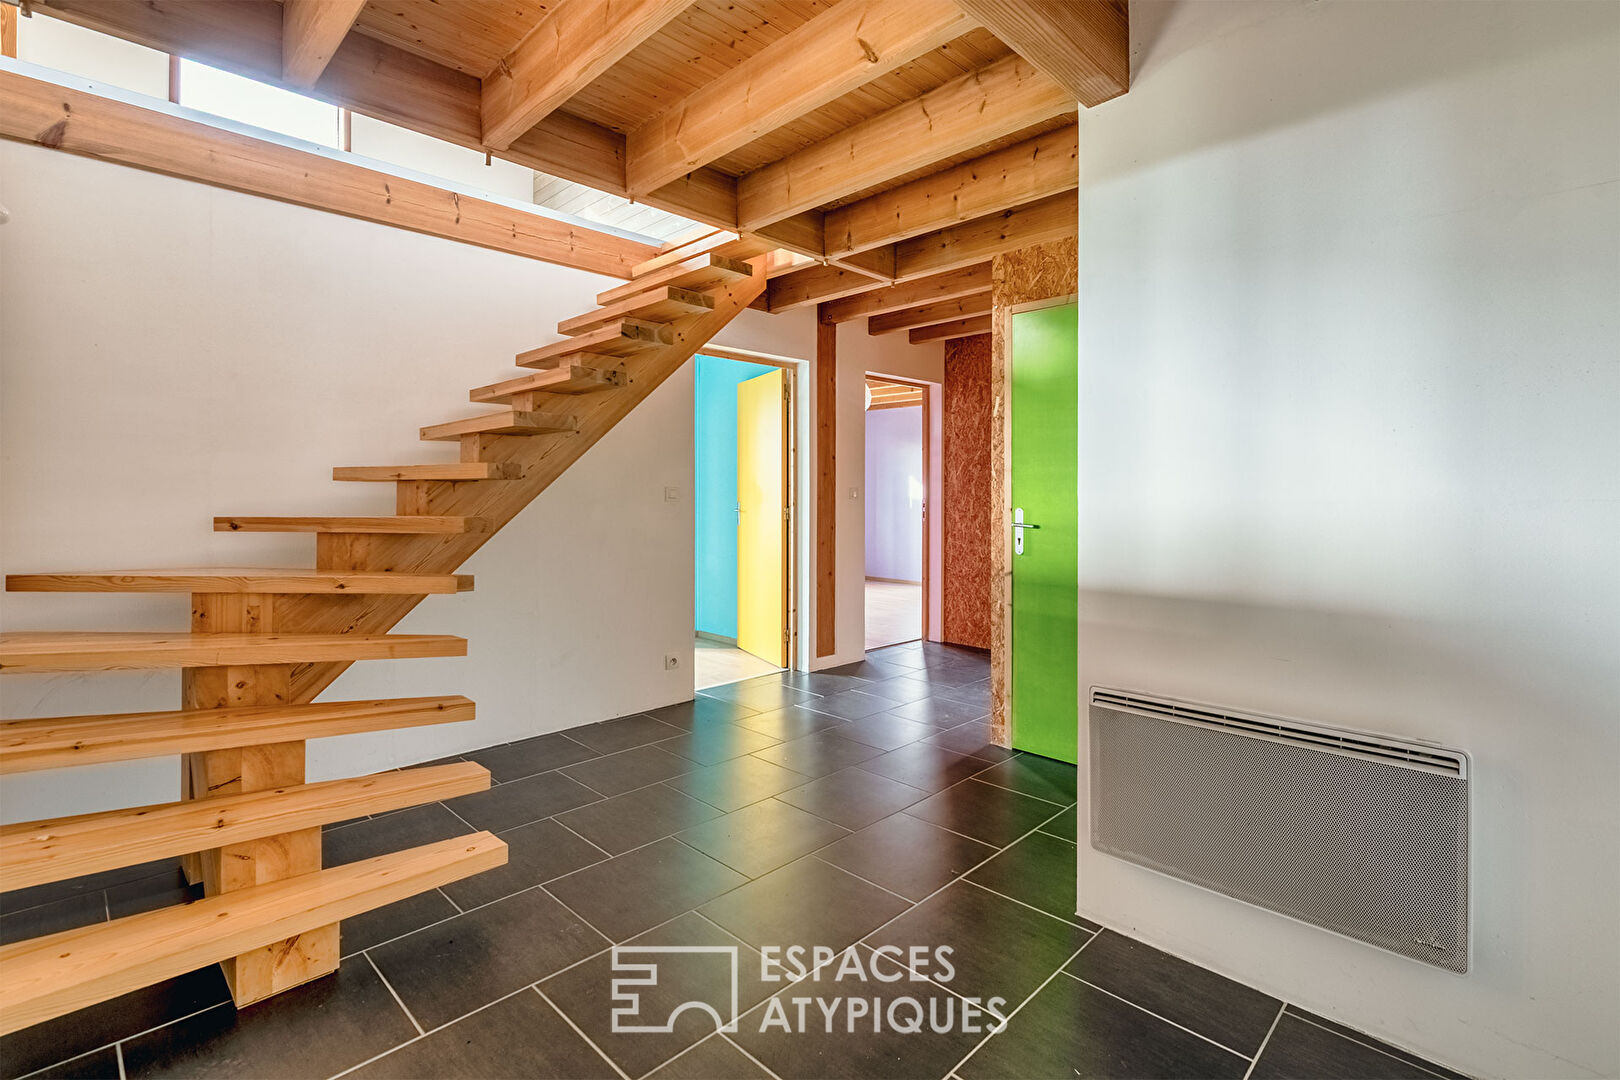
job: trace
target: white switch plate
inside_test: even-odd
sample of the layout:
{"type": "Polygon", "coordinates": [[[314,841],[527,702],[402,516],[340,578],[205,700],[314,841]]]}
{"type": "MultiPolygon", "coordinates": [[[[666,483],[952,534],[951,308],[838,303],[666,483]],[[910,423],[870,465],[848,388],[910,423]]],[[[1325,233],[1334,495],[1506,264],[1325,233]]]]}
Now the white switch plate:
{"type": "Polygon", "coordinates": [[[674,502],[678,501],[679,495],[679,488],[672,486],[666,486],[664,489],[664,500],[667,502],[674,502]]]}

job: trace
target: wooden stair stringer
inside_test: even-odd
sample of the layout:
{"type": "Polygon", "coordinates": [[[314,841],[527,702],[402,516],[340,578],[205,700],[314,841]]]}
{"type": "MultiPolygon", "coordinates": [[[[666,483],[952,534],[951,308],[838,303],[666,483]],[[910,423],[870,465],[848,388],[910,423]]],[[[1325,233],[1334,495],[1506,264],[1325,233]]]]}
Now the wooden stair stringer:
{"type": "MultiPolygon", "coordinates": [[[[672,343],[624,357],[625,385],[611,392],[581,396],[573,410],[579,422],[575,433],[565,438],[543,439],[505,435],[476,435],[477,459],[510,463],[522,468],[522,477],[493,484],[458,484],[434,506],[434,514],[486,520],[488,531],[477,533],[369,537],[367,571],[453,573],[504,526],[765,291],[769,254],[753,258],[757,272],[713,289],[714,310],[694,313],[671,322],[672,343]]],[[[286,596],[277,610],[277,629],[284,633],[381,633],[399,623],[423,598],[410,595],[286,596]]],[[[309,703],[349,666],[345,662],[319,662],[294,666],[289,702],[309,703]]],[[[468,456],[468,442],[463,442],[463,457],[468,456]]]]}

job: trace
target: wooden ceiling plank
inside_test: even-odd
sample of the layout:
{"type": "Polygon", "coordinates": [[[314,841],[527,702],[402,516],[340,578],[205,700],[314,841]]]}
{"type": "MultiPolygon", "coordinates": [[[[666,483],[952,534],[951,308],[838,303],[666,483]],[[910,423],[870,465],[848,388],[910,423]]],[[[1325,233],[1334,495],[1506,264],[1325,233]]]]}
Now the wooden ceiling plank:
{"type": "Polygon", "coordinates": [[[909,343],[914,345],[934,341],[990,333],[992,328],[992,319],[989,314],[945,323],[911,329],[908,333],[909,343]]]}
{"type": "Polygon", "coordinates": [[[690,0],[567,0],[553,9],[482,81],[481,110],[484,144],[494,149],[504,149],[686,9],[690,0]]]}
{"type": "Polygon", "coordinates": [[[991,309],[991,293],[987,290],[964,297],[936,302],[869,317],[868,330],[869,335],[878,335],[959,320],[989,313],[991,309]]]}
{"type": "Polygon", "coordinates": [[[282,79],[290,86],[308,88],[316,83],[360,14],[366,0],[284,0],[282,11],[282,79]]]}
{"type": "Polygon", "coordinates": [[[1076,108],[1072,98],[1020,57],[1014,56],[971,73],[812,146],[742,176],[738,182],[738,213],[740,228],[750,230],[960,153],[1076,108]]]}
{"type": "Polygon", "coordinates": [[[1130,80],[1128,0],[956,0],[961,7],[1083,105],[1091,107],[1126,93],[1130,80]]]}
{"type": "Polygon", "coordinates": [[[893,312],[933,302],[951,300],[989,289],[991,284],[991,267],[989,261],[976,265],[932,276],[919,278],[899,284],[877,288],[828,303],[820,311],[820,318],[832,322],[841,322],[893,312]]]}
{"type": "Polygon", "coordinates": [[[628,140],[628,183],[633,194],[654,191],[685,173],[708,163],[858,88],[873,79],[939,47],[972,28],[972,22],[953,0],[845,0],[695,91],[633,131],[628,140]]]}
{"type": "Polygon", "coordinates": [[[896,246],[897,276],[902,280],[935,274],[981,262],[999,253],[1073,235],[1078,229],[1077,193],[1072,191],[1043,199],[1008,211],[907,240],[896,246]]]}
{"type": "Polygon", "coordinates": [[[835,258],[904,240],[1078,187],[1078,143],[1077,126],[1069,125],[882,193],[824,213],[825,254],[835,258]]]}

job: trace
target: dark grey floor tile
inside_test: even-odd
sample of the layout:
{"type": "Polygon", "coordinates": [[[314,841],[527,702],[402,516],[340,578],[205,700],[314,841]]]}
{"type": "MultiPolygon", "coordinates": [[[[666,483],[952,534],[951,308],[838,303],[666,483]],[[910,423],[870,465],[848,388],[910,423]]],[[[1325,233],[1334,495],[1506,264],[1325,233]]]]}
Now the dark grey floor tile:
{"type": "Polygon", "coordinates": [[[849,829],[858,829],[888,816],[927,797],[928,792],[859,769],[851,768],[836,772],[780,794],[778,799],[849,829]]]}
{"type": "Polygon", "coordinates": [[[989,714],[991,702],[989,679],[961,686],[942,687],[935,694],[936,698],[960,702],[978,710],[983,714],[989,714]]]}
{"type": "Polygon", "coordinates": [[[745,883],[747,878],[719,862],[670,837],[553,881],[545,887],[576,911],[587,913],[591,923],[618,943],[628,939],[745,883]]]}
{"type": "Polygon", "coordinates": [[[911,743],[860,763],[860,768],[930,792],[941,791],[989,767],[989,762],[921,743],[911,743]]]}
{"type": "MultiPolygon", "coordinates": [[[[322,834],[323,866],[331,867],[391,853],[467,834],[476,830],[442,804],[432,803],[368,819],[322,834]]],[[[492,790],[464,798],[474,799],[493,794],[492,790]]]]}
{"type": "Polygon", "coordinates": [[[163,874],[110,886],[105,893],[109,918],[116,919],[164,907],[188,903],[204,896],[203,883],[187,884],[184,874],[177,868],[163,874]]]}
{"type": "Polygon", "coordinates": [[[585,839],[559,824],[556,819],[546,819],[500,833],[499,837],[508,845],[508,858],[506,864],[444,886],[444,892],[463,909],[478,907],[603,860],[609,856],[585,839]]]}
{"type": "Polygon", "coordinates": [[[956,1070],[962,1080],[1115,1080],[1121,1077],[1188,1080],[1244,1077],[1249,1061],[1061,973],[1029,1000],[1011,1020],[1005,1030],[993,1036],[956,1070]]]}
{"type": "Polygon", "coordinates": [[[906,813],[998,847],[1005,847],[1055,814],[1052,804],[1002,788],[980,782],[974,777],[938,793],[930,798],[907,809],[906,813]]]}
{"type": "Polygon", "coordinates": [[[495,782],[505,782],[584,761],[599,755],[599,751],[589,748],[560,732],[556,732],[465,754],[464,758],[486,766],[495,782]]]}
{"type": "MultiPolygon", "coordinates": [[[[458,908],[439,890],[430,890],[342,920],[340,928],[340,951],[346,957],[459,914],[458,908]]],[[[343,962],[366,962],[361,959],[343,962]]]]}
{"type": "Polygon", "coordinates": [[[571,964],[610,944],[542,889],[528,890],[380,946],[369,953],[412,1015],[427,1029],[437,1027],[571,964]]]}
{"type": "MultiPolygon", "coordinates": [[[[845,720],[853,720],[873,715],[889,708],[893,703],[882,697],[860,690],[846,690],[831,694],[806,704],[806,708],[845,720]]],[[[870,684],[869,688],[878,684],[870,684]]]]}
{"type": "Polygon", "coordinates": [[[770,1080],[770,1074],[727,1040],[715,1034],[650,1074],[647,1080],[770,1080]]]}
{"type": "Polygon", "coordinates": [[[816,856],[914,901],[922,900],[995,853],[997,849],[904,814],[895,814],[818,851],[816,856]]]}
{"type": "Polygon", "coordinates": [[[726,811],[735,810],[806,782],[808,776],[754,756],[746,756],[713,766],[697,769],[668,781],[669,786],[726,811]]]}
{"type": "Polygon", "coordinates": [[[1067,810],[1056,815],[1041,826],[1039,831],[1076,842],[1078,825],[1076,808],[1071,807],[1067,810]]]}
{"type": "Polygon", "coordinates": [[[696,767],[692,761],[651,746],[642,746],[582,763],[562,770],[562,774],[605,796],[617,795],[682,774],[696,767]]]}
{"type": "Polygon", "coordinates": [[[783,684],[791,687],[825,696],[843,691],[860,689],[872,680],[858,678],[850,675],[821,672],[784,672],[781,677],[783,684]]]}
{"type": "Polygon", "coordinates": [[[772,677],[764,680],[752,680],[707,688],[699,692],[699,696],[737,703],[759,711],[770,711],[818,700],[818,695],[783,685],[772,677]]]}
{"type": "Polygon", "coordinates": [[[612,953],[595,957],[542,983],[540,990],[630,1077],[638,1077],[716,1031],[719,1020],[726,1023],[776,990],[779,984],[762,982],[759,954],[710,922],[691,912],[621,945],[618,951],[618,970],[612,953]],[[618,1033],[613,1030],[613,1010],[627,1008],[625,1001],[613,999],[614,981],[637,976],[633,966],[650,964],[656,967],[656,983],[633,986],[638,998],[632,1012],[621,1017],[618,1033]],[[673,1032],[623,1032],[625,1026],[663,1026],[673,1022],[673,1032]],[[676,953],[657,951],[672,947],[681,949],[710,948],[716,952],[676,953]],[[713,1015],[699,1007],[676,1013],[686,1002],[698,1002],[715,1010],[713,1015]],[[736,1012],[731,1006],[734,956],[737,997],[736,1012]]]}
{"type": "Polygon", "coordinates": [[[837,950],[846,947],[908,907],[908,902],[831,865],[811,857],[792,863],[704,905],[699,912],[756,948],[772,945],[826,946],[837,950]]]}
{"type": "Polygon", "coordinates": [[[923,669],[913,672],[909,677],[921,679],[927,682],[935,692],[966,687],[982,681],[988,677],[988,670],[981,668],[977,665],[965,664],[955,660],[948,659],[935,662],[931,662],[923,669]]]}
{"type": "Polygon", "coordinates": [[[568,729],[568,737],[602,754],[610,754],[670,738],[681,733],[684,728],[664,723],[649,715],[637,714],[568,729]]]}
{"type": "Polygon", "coordinates": [[[860,719],[855,719],[834,730],[839,736],[855,740],[886,751],[926,739],[936,732],[931,726],[910,721],[885,713],[880,713],[860,719]]]}
{"type": "Polygon", "coordinates": [[[758,877],[848,834],[847,830],[821,817],[774,799],[767,799],[697,825],[678,834],[678,839],[749,877],[758,877]]]}
{"type": "Polygon", "coordinates": [[[1078,928],[959,880],[864,940],[875,948],[887,945],[907,950],[919,945],[930,950],[949,945],[955,970],[953,978],[934,977],[955,992],[987,999],[1000,996],[1014,1008],[1070,959],[1088,935],[1078,928]]]}
{"type": "Polygon", "coordinates": [[[74,1057],[228,1000],[230,993],[217,963],[21,1030],[0,1038],[0,1074],[10,1079],[74,1057]]]}
{"type": "Polygon", "coordinates": [[[979,774],[980,780],[1065,806],[1076,803],[1077,771],[1075,765],[1031,754],[1021,754],[979,774]]]}
{"type": "Polygon", "coordinates": [[[1318,1018],[1314,1024],[1307,1014],[1290,1007],[1281,1016],[1250,1076],[1267,1080],[1300,1080],[1431,1080],[1435,1077],[1452,1078],[1461,1075],[1357,1032],[1318,1018]]]}
{"type": "Polygon", "coordinates": [[[167,858],[15,890],[0,892],[0,914],[10,914],[28,908],[71,897],[100,892],[113,885],[159,875],[179,868],[181,862],[176,858],[167,858]]]}
{"type": "Polygon", "coordinates": [[[826,730],[797,739],[784,742],[758,752],[753,756],[810,777],[819,777],[853,765],[881,753],[877,748],[840,737],[835,730],[826,730]]]}
{"type": "Polygon", "coordinates": [[[894,705],[921,700],[932,696],[934,689],[930,684],[921,679],[905,676],[876,682],[861,692],[873,696],[885,699],[891,703],[890,708],[894,705]]]}
{"type": "Polygon", "coordinates": [[[1016,842],[968,876],[969,880],[1062,919],[1095,929],[1095,925],[1082,921],[1076,913],[1077,849],[1075,843],[1037,831],[1016,842]]]}
{"type": "Polygon", "coordinates": [[[107,920],[107,902],[103,891],[97,891],[67,896],[46,903],[0,915],[0,944],[9,944],[31,938],[84,927],[107,920]]]}
{"type": "Polygon", "coordinates": [[[773,745],[780,740],[766,733],[736,724],[711,724],[657,743],[659,748],[693,761],[700,765],[710,765],[735,758],[773,745]]]}
{"type": "Polygon", "coordinates": [[[596,801],[602,797],[595,789],[582,785],[563,773],[553,771],[501,784],[490,789],[450,800],[446,805],[474,828],[499,833],[596,801]]]}
{"type": "Polygon", "coordinates": [[[1255,1055],[1283,1004],[1278,1000],[1197,965],[1179,959],[1110,930],[1103,930],[1066,969],[1075,976],[1244,1055],[1255,1055]]]}
{"type": "Polygon", "coordinates": [[[353,1076],[376,1080],[497,1080],[518,1076],[540,1080],[610,1080],[618,1074],[538,993],[526,989],[390,1053],[357,1071],[353,1076]]]}
{"type": "Polygon", "coordinates": [[[982,1039],[994,1020],[981,1012],[967,1020],[962,1014],[963,1001],[933,983],[895,982],[796,984],[778,993],[775,1023],[770,1002],[745,1016],[733,1039],[783,1080],[939,1080],[982,1039]],[[906,1024],[919,1014],[923,1025],[915,1034],[898,1031],[887,1020],[893,1014],[906,1024]],[[848,1006],[848,998],[863,998],[870,1011],[851,1021],[848,1006]],[[799,1008],[792,999],[811,997],[800,1027],[799,1008]],[[946,1030],[937,1033],[931,1026],[930,1011],[946,1030]],[[781,1030],[780,1019],[785,1018],[790,1030],[781,1030]],[[822,1009],[833,1011],[830,1020],[822,1009]]]}
{"type": "MultiPolygon", "coordinates": [[[[615,855],[665,837],[718,816],[721,812],[710,805],[661,784],[655,784],[559,815],[556,820],[610,854],[615,855]]],[[[601,861],[600,853],[589,862],[601,861]]]]}
{"type": "Polygon", "coordinates": [[[647,714],[667,724],[689,730],[713,723],[741,722],[742,718],[760,711],[740,704],[711,697],[694,697],[694,699],[651,710],[647,714]]]}
{"type": "Polygon", "coordinates": [[[823,674],[843,675],[860,678],[864,681],[879,681],[909,675],[914,667],[868,658],[868,659],[823,670],[823,674]]]}
{"type": "Polygon", "coordinates": [[[932,696],[921,700],[895,705],[888,711],[899,717],[939,728],[949,727],[986,717],[988,711],[966,703],[951,700],[937,696],[932,696]]]}
{"type": "Polygon", "coordinates": [[[993,763],[1004,761],[1016,755],[1017,751],[997,745],[992,740],[988,720],[975,720],[943,730],[937,730],[924,741],[928,744],[982,759],[993,763]]]}
{"type": "Polygon", "coordinates": [[[370,964],[361,959],[341,965],[336,972],[284,992],[240,1010],[227,1003],[122,1043],[125,1072],[129,1078],[162,1076],[263,1078],[276,1077],[324,1077],[351,1067],[416,1035],[415,1028],[370,964]]]}
{"type": "Polygon", "coordinates": [[[844,722],[841,718],[798,706],[789,706],[782,709],[741,718],[737,721],[738,725],[769,736],[778,741],[786,741],[841,726],[844,722]]]}
{"type": "Polygon", "coordinates": [[[122,1080],[116,1051],[114,1047],[106,1047],[58,1064],[30,1075],[29,1080],[122,1080]]]}
{"type": "Polygon", "coordinates": [[[909,671],[922,669],[925,665],[925,655],[920,642],[907,642],[871,650],[866,653],[866,657],[869,662],[882,663],[904,668],[909,671]]]}

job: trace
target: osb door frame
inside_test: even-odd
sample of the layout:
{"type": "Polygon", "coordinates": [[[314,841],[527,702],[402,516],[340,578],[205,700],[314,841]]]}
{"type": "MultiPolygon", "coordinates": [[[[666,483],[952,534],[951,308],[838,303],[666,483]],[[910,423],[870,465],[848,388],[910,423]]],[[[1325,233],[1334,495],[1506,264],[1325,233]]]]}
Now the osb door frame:
{"type": "Polygon", "coordinates": [[[991,535],[990,631],[991,647],[991,741],[1003,747],[1011,747],[1012,593],[1013,544],[1011,482],[1011,329],[1013,313],[1074,302],[1078,293],[1078,239],[1071,237],[995,256],[992,263],[991,424],[991,513],[996,526],[991,535]]]}

